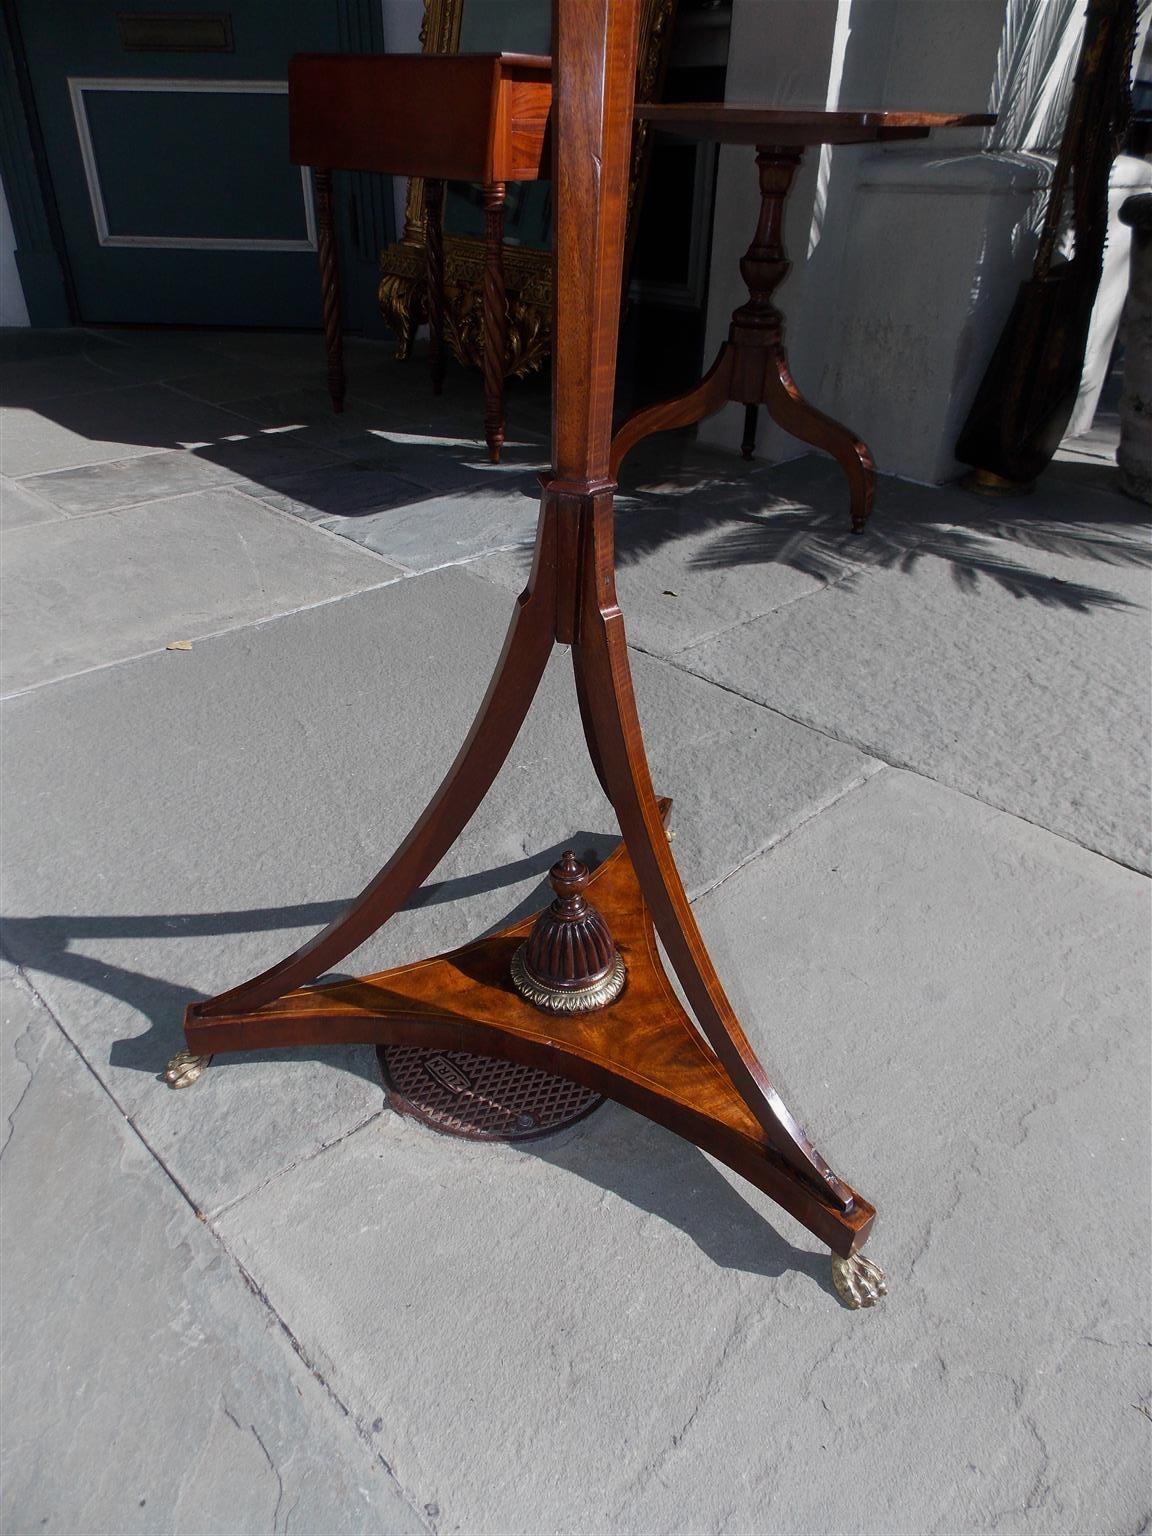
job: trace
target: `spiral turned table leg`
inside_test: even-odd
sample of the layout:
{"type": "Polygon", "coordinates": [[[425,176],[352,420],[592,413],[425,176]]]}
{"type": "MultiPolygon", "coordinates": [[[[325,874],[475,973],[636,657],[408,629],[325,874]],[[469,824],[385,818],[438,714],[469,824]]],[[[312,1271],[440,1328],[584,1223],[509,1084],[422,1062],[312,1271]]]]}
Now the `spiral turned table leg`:
{"type": "Polygon", "coordinates": [[[483,363],[485,398],[485,434],[491,463],[499,463],[505,434],[504,394],[507,336],[507,303],[503,264],[503,232],[505,197],[505,182],[486,183],[483,188],[485,224],[486,256],[483,289],[484,347],[483,363]]]}
{"type": "Polygon", "coordinates": [[[343,410],[345,392],[339,271],[334,212],[332,173],[326,169],[317,169],[314,174],[317,217],[317,241],[322,290],[323,327],[327,357],[328,387],[334,410],[338,413],[343,410]]]}
{"type": "Polygon", "coordinates": [[[425,237],[427,284],[427,312],[429,328],[429,359],[433,393],[439,396],[442,392],[446,368],[444,341],[444,279],[443,222],[444,182],[437,179],[426,179],[424,185],[425,209],[425,237]]]}

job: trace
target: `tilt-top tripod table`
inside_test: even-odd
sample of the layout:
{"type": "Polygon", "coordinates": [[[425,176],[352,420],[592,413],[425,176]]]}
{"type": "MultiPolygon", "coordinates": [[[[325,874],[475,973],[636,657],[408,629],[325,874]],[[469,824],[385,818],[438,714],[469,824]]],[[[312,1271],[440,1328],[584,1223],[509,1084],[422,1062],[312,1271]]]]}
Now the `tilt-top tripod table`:
{"type": "Polygon", "coordinates": [[[362,894],[320,934],[270,970],[185,1012],[186,1050],[171,1061],[165,1077],[176,1088],[194,1083],[215,1053],[315,1044],[368,1043],[474,1053],[541,1068],[613,1097],[717,1156],[788,1210],[833,1250],[833,1281],[849,1306],[872,1305],[885,1290],[882,1272],[858,1252],[874,1223],[874,1206],[831,1171],[775,1090],[745,1036],[709,958],[674,862],[664,827],[668,806],[654,795],[634,697],[624,626],[614,587],[613,488],[609,468],[639,0],[556,0],[553,34],[557,64],[553,107],[557,324],[554,369],[553,468],[544,488],[532,574],[515,610],[501,658],[467,739],[449,772],[404,842],[362,894]],[[445,955],[356,980],[311,985],[386,922],[429,875],[472,817],[512,747],[556,643],[570,646],[579,708],[593,765],[619,820],[624,842],[592,877],[568,854],[551,871],[557,900],[537,918],[445,955]],[[696,1020],[682,1007],[663,968],[654,936],[658,932],[696,1020]]]}
{"type": "Polygon", "coordinates": [[[640,410],[621,426],[612,445],[611,474],[615,480],[623,458],[638,442],[654,432],[687,426],[714,414],[730,401],[745,404],[742,455],[751,459],[755,448],[758,407],[763,404],[774,421],[795,437],[834,456],[849,480],[851,531],[863,532],[874,498],[875,471],[870,449],[849,429],[818,410],[805,399],[791,377],[784,341],[784,319],[771,297],[791,269],[783,244],[783,223],[787,196],[807,145],[846,144],[925,137],[935,128],[991,126],[994,115],[778,108],[724,103],[637,104],[635,116],[680,136],[755,147],[761,199],[760,215],[753,240],[740,265],[750,299],[733,312],[729,336],[714,364],[697,387],[685,394],[640,410]]]}

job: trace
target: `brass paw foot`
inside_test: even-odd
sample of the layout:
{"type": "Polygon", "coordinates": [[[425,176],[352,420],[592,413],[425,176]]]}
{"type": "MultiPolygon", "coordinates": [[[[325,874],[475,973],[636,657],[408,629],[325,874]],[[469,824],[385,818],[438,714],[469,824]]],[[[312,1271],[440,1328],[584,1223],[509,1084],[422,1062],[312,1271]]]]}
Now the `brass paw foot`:
{"type": "Polygon", "coordinates": [[[876,1263],[860,1254],[854,1254],[847,1258],[832,1256],[832,1276],[837,1293],[848,1307],[854,1309],[873,1306],[880,1298],[887,1294],[887,1285],[884,1273],[876,1263]]]}
{"type": "Polygon", "coordinates": [[[173,1057],[166,1067],[164,1079],[172,1089],[179,1089],[190,1086],[198,1080],[212,1059],[210,1055],[198,1055],[186,1050],[173,1057]]]}

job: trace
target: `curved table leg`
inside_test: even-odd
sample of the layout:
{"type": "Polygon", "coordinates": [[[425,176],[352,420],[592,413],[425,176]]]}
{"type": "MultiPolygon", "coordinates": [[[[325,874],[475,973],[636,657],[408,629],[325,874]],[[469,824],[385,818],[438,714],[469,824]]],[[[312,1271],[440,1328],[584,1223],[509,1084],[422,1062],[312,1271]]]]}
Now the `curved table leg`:
{"type": "Polygon", "coordinates": [[[554,643],[555,629],[556,515],[547,505],[542,513],[535,564],[528,588],[519,598],[499,662],[470,731],[446,777],[395,854],[351,905],[321,932],[282,961],[256,977],[189,1010],[190,1017],[207,1019],[219,1014],[252,1011],[328,971],[377,931],[427,878],[471,819],[509,754],[536,693],[554,643]]]}
{"type": "Polygon", "coordinates": [[[571,655],[613,805],[644,895],[669,958],[700,1027],[777,1154],[795,1173],[824,1190],[844,1211],[853,1208],[853,1195],[812,1145],[762,1069],[725,994],[702,939],[670,849],[651,779],[634,695],[623,621],[612,583],[612,503],[610,497],[600,499],[584,514],[593,520],[591,537],[586,537],[580,638],[571,655]]]}
{"type": "Polygon", "coordinates": [[[734,353],[726,342],[713,366],[697,386],[687,393],[642,409],[627,419],[616,433],[612,441],[610,475],[615,480],[624,457],[644,438],[654,433],[686,426],[702,420],[718,411],[729,401],[734,353]]]}
{"type": "Polygon", "coordinates": [[[581,668],[574,665],[574,675],[578,706],[586,745],[595,774],[605,796],[611,803],[611,793],[596,738],[592,703],[589,693],[589,680],[581,668]]]}
{"type": "Polygon", "coordinates": [[[839,463],[849,483],[851,528],[854,533],[863,532],[872,508],[875,489],[875,469],[870,449],[846,427],[820,411],[806,400],[792,378],[785,353],[782,347],[772,350],[764,375],[764,401],[772,419],[796,438],[828,453],[839,463]]]}
{"type": "Polygon", "coordinates": [[[752,459],[755,452],[759,406],[754,403],[750,403],[745,406],[745,418],[741,449],[742,457],[747,461],[752,459]]]}

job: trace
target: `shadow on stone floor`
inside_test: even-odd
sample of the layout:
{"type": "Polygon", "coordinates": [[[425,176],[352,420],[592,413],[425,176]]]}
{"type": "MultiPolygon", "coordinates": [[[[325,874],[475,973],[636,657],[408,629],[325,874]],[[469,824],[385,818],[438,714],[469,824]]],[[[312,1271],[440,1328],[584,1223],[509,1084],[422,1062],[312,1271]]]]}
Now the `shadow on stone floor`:
{"type": "Polygon", "coordinates": [[[690,558],[691,567],[716,572],[736,565],[781,564],[825,583],[849,583],[870,569],[912,573],[920,561],[930,557],[947,563],[960,590],[974,594],[985,581],[1014,597],[1078,612],[1135,606],[1130,599],[1103,586],[1062,578],[1028,565],[996,546],[1010,543],[1025,551],[1107,566],[1152,570],[1152,553],[1140,507],[1109,486],[1107,474],[1096,465],[1054,465],[1050,481],[1031,497],[991,504],[952,487],[931,489],[881,480],[877,509],[864,535],[849,534],[842,510],[830,510],[823,485],[804,499],[773,495],[770,478],[761,475],[738,490],[699,505],[694,498],[668,510],[666,523],[651,515],[626,514],[617,521],[617,552],[620,565],[634,564],[674,540],[715,528],[717,537],[690,558]]]}
{"type": "Polygon", "coordinates": [[[579,1125],[556,1136],[520,1143],[518,1149],[610,1193],[687,1235],[718,1267],[774,1278],[794,1270],[808,1275],[834,1297],[828,1254],[799,1249],[780,1234],[698,1148],[660,1126],[609,1101],[579,1125]]]}
{"type": "Polygon", "coordinates": [[[927,525],[887,519],[870,527],[862,537],[846,536],[837,520],[806,508],[784,507],[763,518],[729,528],[691,563],[698,568],[713,570],[747,564],[782,564],[829,584],[850,583],[870,569],[912,574],[919,562],[930,557],[947,563],[957,587],[965,593],[977,593],[982,582],[989,582],[1016,599],[1028,599],[1042,606],[1079,612],[1136,607],[1130,598],[1104,587],[1062,578],[1031,567],[998,551],[988,539],[1011,540],[1029,549],[1117,566],[1152,568],[1152,551],[1144,544],[1061,527],[1001,519],[984,537],[963,527],[927,525]]]}
{"type": "MultiPolygon", "coordinates": [[[[518,1150],[599,1187],[686,1234],[717,1266],[772,1278],[794,1271],[808,1275],[826,1292],[835,1297],[827,1256],[797,1248],[776,1231],[696,1146],[608,1100],[594,1115],[555,1136],[518,1144],[518,1150]]],[[[290,907],[143,916],[43,916],[2,921],[6,957],[20,965],[96,989],[125,1004],[150,1022],[146,1033],[114,1041],[109,1052],[110,1065],[150,1074],[160,1083],[166,1060],[183,1045],[180,1023],[186,1006],[207,996],[160,978],[71,951],[71,943],[81,940],[213,936],[295,929],[328,923],[346,907],[344,902],[313,902],[290,907]]],[[[492,932],[539,909],[548,898],[546,872],[565,847],[573,847],[594,868],[617,844],[614,836],[582,831],[539,854],[472,875],[431,883],[405,905],[411,909],[463,899],[535,876],[539,883],[506,915],[484,932],[492,932]]],[[[246,1062],[310,1061],[362,1077],[386,1097],[373,1054],[338,1046],[245,1053],[246,1062]]],[[[329,972],[323,980],[343,979],[345,973],[329,972]]]]}
{"type": "Polygon", "coordinates": [[[506,492],[547,457],[548,401],[540,379],[509,384],[509,433],[502,466],[488,464],[483,432],[483,400],[479,374],[452,365],[445,396],[434,398],[419,359],[397,364],[387,344],[348,338],[349,394],[342,414],[334,413],[323,384],[320,337],[304,333],[90,330],[68,332],[0,332],[0,404],[22,411],[21,433],[35,435],[38,420],[46,431],[89,440],[99,448],[92,463],[67,462],[5,472],[35,485],[52,502],[63,480],[66,513],[103,508],[83,506],[86,492],[113,507],[196,488],[187,475],[167,489],[161,475],[166,460],[150,467],[143,462],[160,451],[202,467],[206,476],[232,475],[275,494],[293,496],[309,520],[330,515],[359,516],[452,493],[482,496],[506,492]],[[125,474],[145,478],[160,476],[141,496],[137,484],[119,485],[125,474]]]}
{"type": "MultiPolygon", "coordinates": [[[[484,462],[477,381],[460,369],[451,401],[425,397],[419,365],[395,363],[380,344],[351,349],[352,387],[344,416],[334,416],[317,376],[312,336],[80,334],[6,338],[0,356],[15,359],[2,370],[19,383],[22,362],[89,361],[103,383],[27,401],[28,409],[68,431],[146,448],[176,450],[247,478],[255,494],[307,519],[335,518],[354,539],[363,520],[451,495],[474,500],[536,498],[539,490],[527,463],[511,457],[496,471],[484,462]],[[279,392],[219,399],[218,375],[245,379],[253,363],[266,371],[274,357],[279,392]],[[164,393],[165,407],[152,414],[122,392],[145,379],[164,393]]],[[[881,478],[874,518],[863,538],[847,533],[844,485],[831,461],[810,457],[774,466],[699,447],[685,434],[663,434],[639,446],[623,467],[616,545],[621,565],[636,564],[662,547],[715,529],[716,538],[690,555],[689,568],[716,572],[732,566],[783,564],[824,583],[849,583],[869,569],[911,574],[925,557],[946,561],[960,590],[975,594],[984,583],[1042,606],[1079,612],[1132,606],[1129,599],[1109,588],[1035,569],[1002,547],[1096,564],[1149,568],[1152,556],[1137,534],[1144,510],[1117,491],[1114,467],[1075,458],[1051,465],[1031,497],[987,503],[952,486],[930,488],[881,478]]],[[[536,379],[510,394],[511,436],[517,415],[542,427],[547,404],[546,380],[536,379]]],[[[117,468],[115,462],[29,477],[29,485],[61,475],[79,479],[73,495],[87,495],[85,476],[99,477],[117,468]]],[[[546,451],[539,436],[513,450],[536,460],[546,451]]]]}
{"type": "MultiPolygon", "coordinates": [[[[716,572],[739,566],[783,565],[825,584],[850,584],[872,569],[910,574],[928,557],[946,562],[960,591],[975,595],[984,583],[1041,606],[1082,613],[1136,607],[1131,599],[1105,586],[1065,578],[1027,564],[999,546],[1014,545],[1021,551],[1117,568],[1152,570],[1152,549],[1140,507],[1113,488],[1106,466],[1067,464],[1053,465],[1052,480],[1031,497],[990,504],[953,486],[930,488],[881,479],[876,510],[863,536],[847,530],[843,489],[833,464],[817,459],[763,467],[735,479],[716,474],[710,460],[694,468],[689,444],[665,478],[677,491],[631,485],[624,475],[614,538],[619,568],[638,565],[661,549],[708,534],[716,536],[688,557],[688,569],[716,572]],[[789,480],[801,482],[802,495],[778,494],[789,480]],[[694,472],[702,482],[691,490],[684,483],[694,472]]],[[[520,555],[526,577],[532,560],[527,546],[520,555]]]]}
{"type": "MultiPolygon", "coordinates": [[[[187,1005],[207,1000],[208,994],[74,950],[71,946],[83,941],[212,937],[324,927],[345,911],[349,901],[327,901],[280,907],[217,912],[138,915],[47,915],[0,919],[4,958],[18,965],[96,990],[124,1004],[149,1024],[145,1032],[113,1041],[108,1064],[161,1077],[167,1060],[183,1046],[182,1021],[187,1005]]],[[[579,831],[560,843],[519,860],[470,875],[429,883],[416,892],[400,910],[417,910],[443,903],[461,901],[533,878],[534,886],[508,913],[473,937],[480,938],[539,910],[551,898],[546,874],[565,848],[573,847],[593,870],[617,844],[618,835],[579,831]]],[[[341,1047],[329,1051],[310,1049],[250,1053],[252,1060],[315,1059],[344,1070],[358,1070],[352,1056],[341,1047]]],[[[345,979],[348,973],[330,970],[321,980],[345,979]]]]}

